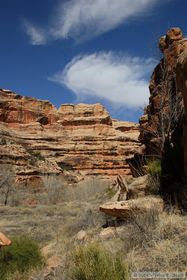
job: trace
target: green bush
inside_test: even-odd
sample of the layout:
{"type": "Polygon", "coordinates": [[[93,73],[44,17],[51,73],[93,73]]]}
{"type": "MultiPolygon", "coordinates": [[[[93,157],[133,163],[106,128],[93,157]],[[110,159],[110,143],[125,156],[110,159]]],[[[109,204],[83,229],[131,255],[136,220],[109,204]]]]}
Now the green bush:
{"type": "Polygon", "coordinates": [[[5,280],[12,275],[17,272],[22,273],[28,272],[30,269],[40,267],[43,263],[44,261],[42,256],[38,245],[35,241],[30,239],[26,237],[20,237],[12,240],[12,244],[11,245],[6,247],[2,247],[0,250],[0,278],[1,280],[5,280]]]}
{"type": "Polygon", "coordinates": [[[147,171],[149,176],[149,189],[148,187],[149,194],[157,195],[159,192],[160,187],[160,183],[161,169],[161,160],[157,159],[155,159],[151,161],[148,161],[147,167],[147,171]]]}
{"type": "Polygon", "coordinates": [[[161,161],[158,159],[154,159],[156,160],[148,161],[147,170],[148,168],[148,173],[151,175],[161,175],[161,161]]]}
{"type": "Polygon", "coordinates": [[[71,274],[71,279],[76,280],[104,280],[108,279],[113,280],[124,280],[128,279],[128,275],[127,268],[122,262],[122,261],[119,257],[113,256],[103,248],[97,244],[91,244],[84,247],[80,247],[76,248],[73,254],[73,268],[71,274]]]}

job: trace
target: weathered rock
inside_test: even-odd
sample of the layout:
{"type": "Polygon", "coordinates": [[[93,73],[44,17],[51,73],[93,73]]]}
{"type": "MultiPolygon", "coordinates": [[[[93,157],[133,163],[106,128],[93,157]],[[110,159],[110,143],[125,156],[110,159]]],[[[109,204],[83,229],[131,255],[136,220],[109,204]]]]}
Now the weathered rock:
{"type": "Polygon", "coordinates": [[[183,34],[179,27],[170,29],[165,36],[161,37],[158,45],[163,53],[163,58],[156,67],[152,75],[149,88],[150,88],[150,95],[149,104],[146,110],[146,114],[140,120],[140,141],[145,144],[146,150],[146,155],[161,158],[162,163],[161,190],[171,202],[176,202],[182,204],[186,204],[184,200],[187,200],[187,190],[186,186],[187,176],[187,124],[187,96],[187,38],[183,38],[183,34]]]}
{"type": "Polygon", "coordinates": [[[168,46],[175,41],[177,41],[183,39],[183,34],[181,29],[177,27],[174,27],[170,29],[167,33],[165,39],[168,46]]]}
{"type": "Polygon", "coordinates": [[[123,201],[131,199],[139,198],[140,197],[144,197],[144,196],[149,194],[149,179],[148,175],[143,175],[145,176],[140,176],[136,178],[133,178],[133,179],[130,184],[127,184],[126,180],[120,176],[118,176],[116,180],[112,183],[111,190],[112,190],[116,191],[115,195],[112,197],[110,201],[114,202],[119,201],[123,201]]]}
{"type": "Polygon", "coordinates": [[[175,128],[178,120],[182,111],[183,106],[183,102],[181,93],[178,89],[178,83],[176,86],[176,67],[178,59],[181,54],[187,50],[187,43],[186,39],[183,39],[182,31],[178,28],[172,28],[167,32],[166,36],[161,37],[159,44],[160,48],[163,52],[163,58],[160,62],[156,67],[152,75],[149,87],[150,89],[150,98],[148,107],[146,109],[146,113],[140,120],[140,141],[145,144],[147,154],[157,155],[161,155],[163,151],[166,138],[169,134],[171,135],[175,128]]]}
{"type": "Polygon", "coordinates": [[[116,197],[116,201],[123,201],[127,199],[128,189],[128,185],[125,179],[124,177],[124,180],[121,176],[117,176],[117,178],[114,182],[113,185],[113,189],[114,187],[118,190],[117,191],[115,195],[116,197]]]}
{"type": "Polygon", "coordinates": [[[118,202],[109,202],[104,204],[99,207],[100,211],[105,213],[106,214],[114,217],[127,219],[128,218],[133,218],[136,214],[141,213],[143,213],[147,212],[151,210],[155,210],[162,213],[164,205],[163,202],[162,198],[156,197],[147,196],[143,198],[129,200],[118,202]]]}
{"type": "Polygon", "coordinates": [[[162,36],[159,40],[159,47],[162,53],[167,47],[166,38],[166,36],[162,36]]]}
{"type": "Polygon", "coordinates": [[[128,196],[127,194],[128,199],[133,199],[141,197],[143,197],[148,194],[148,175],[144,175],[146,176],[141,176],[133,179],[133,181],[128,187],[128,196]]]}
{"type": "Polygon", "coordinates": [[[48,270],[49,268],[50,270],[53,269],[58,268],[56,267],[60,266],[61,260],[59,256],[54,256],[50,257],[47,261],[48,270]]]}
{"type": "Polygon", "coordinates": [[[2,233],[0,231],[0,247],[3,246],[8,246],[12,243],[10,239],[7,238],[9,237],[7,237],[2,233]]]}
{"type": "Polygon", "coordinates": [[[82,230],[78,232],[76,236],[76,239],[79,241],[84,241],[86,237],[87,233],[83,230],[82,230]]]}
{"type": "Polygon", "coordinates": [[[104,241],[107,240],[113,239],[116,238],[121,238],[123,241],[124,234],[125,236],[126,228],[125,226],[121,226],[117,225],[114,227],[108,227],[102,230],[101,231],[99,235],[100,239],[104,241]]]}
{"type": "Polygon", "coordinates": [[[103,229],[100,233],[99,237],[103,240],[105,240],[109,239],[114,238],[116,234],[115,229],[115,228],[108,227],[108,228],[103,229]]]}
{"type": "Polygon", "coordinates": [[[142,144],[138,141],[139,131],[139,125],[132,123],[113,120],[103,106],[99,104],[90,105],[82,104],[75,105],[71,104],[64,104],[58,110],[47,101],[43,101],[33,98],[23,97],[7,90],[0,90],[0,164],[10,164],[15,165],[16,172],[18,180],[30,180],[34,183],[41,175],[48,174],[65,174],[82,176],[97,175],[108,177],[120,175],[131,175],[131,169],[128,161],[132,158],[135,153],[142,153],[142,144]]]}

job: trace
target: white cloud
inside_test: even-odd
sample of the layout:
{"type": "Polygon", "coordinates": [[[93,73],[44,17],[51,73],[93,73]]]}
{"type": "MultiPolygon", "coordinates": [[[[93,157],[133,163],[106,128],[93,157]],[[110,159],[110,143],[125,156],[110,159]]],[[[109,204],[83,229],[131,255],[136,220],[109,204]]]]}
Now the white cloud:
{"type": "Polygon", "coordinates": [[[107,53],[102,52],[89,55],[75,57],[65,68],[62,72],[59,72],[49,79],[54,82],[59,83],[65,86],[76,94],[77,98],[82,100],[90,97],[103,98],[112,103],[118,105],[124,105],[130,108],[136,108],[140,106],[143,106],[148,103],[148,99],[149,95],[147,77],[149,77],[155,62],[153,59],[144,59],[137,57],[130,57],[126,55],[119,54],[117,55],[111,52],[107,53]]]}
{"type": "Polygon", "coordinates": [[[45,32],[45,31],[39,28],[34,26],[30,23],[28,21],[24,21],[24,28],[26,33],[30,38],[30,43],[33,45],[42,45],[46,43],[47,39],[45,32]]]}
{"type": "Polygon", "coordinates": [[[130,18],[130,17],[135,16],[144,11],[158,1],[154,0],[89,0],[70,0],[65,4],[61,4],[58,8],[58,13],[57,13],[55,26],[52,30],[53,35],[57,38],[64,38],[69,37],[85,39],[91,37],[93,37],[115,28],[116,27],[130,18]]]}
{"type": "Polygon", "coordinates": [[[45,31],[45,35],[39,30],[35,27],[29,24],[27,29],[27,33],[31,38],[31,42],[39,44],[45,42],[46,38],[49,40],[52,39],[61,39],[72,38],[78,40],[85,40],[99,35],[115,28],[121,24],[126,22],[130,19],[134,18],[145,12],[161,0],[70,0],[65,2],[61,0],[56,8],[54,13],[50,16],[54,19],[52,19],[48,27],[45,31]]]}

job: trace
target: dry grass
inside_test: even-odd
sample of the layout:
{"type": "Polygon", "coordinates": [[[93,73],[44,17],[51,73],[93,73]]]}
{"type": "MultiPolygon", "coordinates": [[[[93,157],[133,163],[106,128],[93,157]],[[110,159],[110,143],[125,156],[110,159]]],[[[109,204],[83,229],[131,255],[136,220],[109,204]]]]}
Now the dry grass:
{"type": "MultiPolygon", "coordinates": [[[[73,187],[62,187],[62,200],[55,204],[51,201],[44,200],[41,193],[33,193],[20,190],[21,196],[20,202],[16,207],[8,206],[0,206],[0,229],[11,238],[13,236],[26,235],[38,241],[41,247],[47,248],[46,257],[57,256],[61,259],[58,266],[47,279],[52,280],[71,280],[66,273],[72,261],[70,253],[74,246],[80,244],[84,245],[94,242],[100,243],[105,248],[113,253],[121,255],[128,264],[131,271],[142,271],[146,270],[153,271],[185,271],[187,266],[186,250],[187,246],[187,216],[182,216],[174,211],[166,212],[158,212],[154,203],[154,197],[148,197],[144,198],[144,203],[153,205],[153,209],[144,213],[139,213],[135,212],[131,219],[118,223],[115,227],[112,220],[98,211],[100,204],[108,200],[107,191],[108,185],[102,181],[92,180],[87,184],[82,182],[77,188],[73,187]],[[100,237],[103,225],[112,225],[114,234],[105,239],[100,237]],[[37,201],[37,205],[25,205],[21,204],[26,198],[37,201]],[[77,239],[77,233],[83,229],[86,233],[86,238],[81,241],[77,239]]],[[[44,280],[45,271],[33,272],[32,280],[44,280]]],[[[10,280],[19,280],[18,275],[10,280]]],[[[136,203],[142,203],[142,200],[137,200],[136,203]]]]}
{"type": "Polygon", "coordinates": [[[150,211],[146,213],[138,215],[126,225],[126,235],[123,235],[124,249],[126,258],[132,271],[186,271],[187,265],[186,251],[187,245],[187,217],[172,213],[159,213],[156,211],[150,211]]]}

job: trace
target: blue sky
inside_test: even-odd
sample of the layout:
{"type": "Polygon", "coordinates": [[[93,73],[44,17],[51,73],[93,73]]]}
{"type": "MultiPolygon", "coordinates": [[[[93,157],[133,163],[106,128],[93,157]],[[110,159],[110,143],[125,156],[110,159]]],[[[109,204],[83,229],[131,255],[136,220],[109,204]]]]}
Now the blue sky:
{"type": "Polygon", "coordinates": [[[148,83],[153,69],[161,56],[157,47],[158,38],[166,33],[169,27],[180,26],[186,35],[187,31],[187,22],[186,18],[187,0],[79,0],[0,0],[0,35],[1,39],[0,50],[1,71],[0,80],[0,87],[10,89],[20,94],[48,100],[58,107],[63,103],[102,103],[111,114],[113,118],[124,120],[137,121],[142,111],[143,106],[148,102],[148,83]]]}

